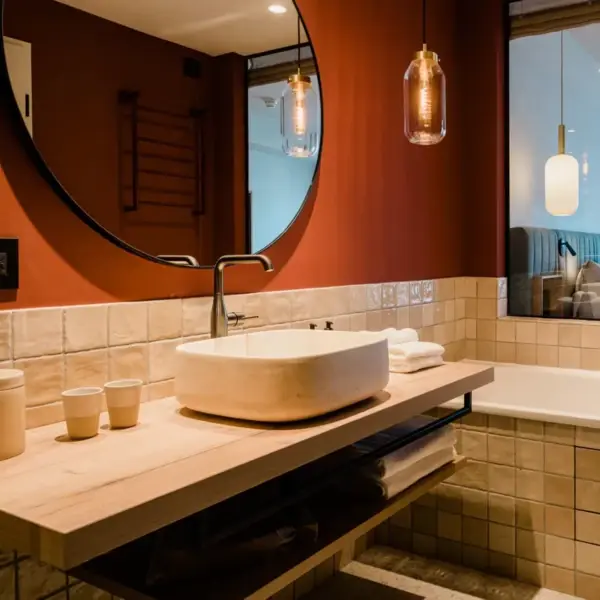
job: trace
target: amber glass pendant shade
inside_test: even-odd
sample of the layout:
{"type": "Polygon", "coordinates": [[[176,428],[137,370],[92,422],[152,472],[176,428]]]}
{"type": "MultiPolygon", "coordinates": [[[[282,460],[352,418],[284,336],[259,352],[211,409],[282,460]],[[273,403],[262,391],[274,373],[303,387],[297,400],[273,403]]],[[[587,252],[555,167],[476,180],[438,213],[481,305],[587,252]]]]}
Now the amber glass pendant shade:
{"type": "Polygon", "coordinates": [[[288,84],[281,101],[281,121],[283,150],[286,155],[301,158],[308,158],[316,155],[319,149],[318,112],[318,99],[310,78],[299,73],[289,78],[288,84]]]}
{"type": "Polygon", "coordinates": [[[416,53],[404,76],[404,125],[406,138],[413,144],[427,146],[438,144],[443,140],[446,134],[446,79],[437,54],[429,50],[427,46],[427,0],[422,0],[422,33],[423,45],[422,50],[416,53]]]}
{"type": "Polygon", "coordinates": [[[427,50],[426,45],[422,51],[418,53],[407,69],[404,79],[405,133],[408,140],[414,144],[427,146],[437,144],[443,140],[446,134],[446,79],[436,54],[427,50]]]}
{"type": "Polygon", "coordinates": [[[282,147],[286,155],[297,158],[309,158],[315,156],[319,149],[319,100],[312,84],[311,78],[301,73],[301,23],[299,17],[297,23],[297,73],[289,77],[288,84],[281,98],[281,125],[282,147]]]}

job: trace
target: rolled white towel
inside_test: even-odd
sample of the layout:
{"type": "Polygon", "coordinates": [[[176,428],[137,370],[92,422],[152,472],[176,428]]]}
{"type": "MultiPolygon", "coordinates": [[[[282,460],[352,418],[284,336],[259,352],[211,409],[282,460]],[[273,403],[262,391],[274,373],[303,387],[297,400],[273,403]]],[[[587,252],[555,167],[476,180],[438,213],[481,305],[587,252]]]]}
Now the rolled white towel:
{"type": "Polygon", "coordinates": [[[430,342],[414,341],[398,344],[389,344],[389,352],[390,356],[404,358],[408,360],[418,358],[441,356],[443,355],[445,351],[444,347],[438,344],[430,342]]]}
{"type": "Polygon", "coordinates": [[[424,369],[443,365],[444,363],[442,355],[438,355],[407,359],[407,358],[390,354],[389,358],[390,364],[389,369],[391,373],[403,373],[401,374],[412,373],[424,369]]]}
{"type": "Polygon", "coordinates": [[[410,342],[417,342],[419,339],[416,329],[406,328],[400,330],[393,328],[389,328],[382,331],[382,332],[387,338],[390,346],[410,342]]]}

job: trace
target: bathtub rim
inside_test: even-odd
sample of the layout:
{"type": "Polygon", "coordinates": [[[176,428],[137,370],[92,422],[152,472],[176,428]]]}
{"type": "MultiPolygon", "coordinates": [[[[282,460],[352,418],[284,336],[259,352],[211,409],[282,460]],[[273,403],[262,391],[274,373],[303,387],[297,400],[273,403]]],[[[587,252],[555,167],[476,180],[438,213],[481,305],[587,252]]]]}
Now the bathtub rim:
{"type": "MultiPolygon", "coordinates": [[[[537,407],[525,407],[512,404],[501,404],[490,402],[478,403],[477,390],[473,394],[473,413],[477,413],[552,423],[557,424],[600,429],[600,402],[597,416],[586,415],[584,416],[561,410],[549,410],[537,407]]],[[[549,367],[511,363],[506,363],[466,359],[461,362],[492,366],[500,371],[505,367],[516,368],[520,370],[529,370],[534,369],[538,372],[557,373],[582,377],[586,379],[597,379],[600,383],[600,371],[592,371],[580,369],[571,369],[556,367],[549,367]]],[[[461,406],[462,398],[443,403],[442,408],[455,409],[461,406]]],[[[497,377],[494,382],[488,385],[499,383],[497,377]]]]}

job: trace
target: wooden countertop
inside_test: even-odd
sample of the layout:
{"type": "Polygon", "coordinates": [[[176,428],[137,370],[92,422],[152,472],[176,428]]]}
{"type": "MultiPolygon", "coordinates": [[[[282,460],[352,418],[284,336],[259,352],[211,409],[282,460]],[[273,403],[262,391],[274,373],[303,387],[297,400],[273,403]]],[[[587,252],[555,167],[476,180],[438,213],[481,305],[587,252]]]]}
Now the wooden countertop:
{"type": "Polygon", "coordinates": [[[59,568],[69,569],[131,541],[384,429],[493,381],[493,368],[467,363],[451,363],[438,368],[411,375],[392,375],[388,388],[370,400],[322,419],[280,426],[229,421],[207,417],[182,410],[173,397],[143,405],[139,426],[131,430],[111,431],[104,426],[97,438],[80,442],[69,442],[63,423],[32,430],[27,433],[27,450],[23,455],[0,463],[0,538],[3,542],[59,568]]]}

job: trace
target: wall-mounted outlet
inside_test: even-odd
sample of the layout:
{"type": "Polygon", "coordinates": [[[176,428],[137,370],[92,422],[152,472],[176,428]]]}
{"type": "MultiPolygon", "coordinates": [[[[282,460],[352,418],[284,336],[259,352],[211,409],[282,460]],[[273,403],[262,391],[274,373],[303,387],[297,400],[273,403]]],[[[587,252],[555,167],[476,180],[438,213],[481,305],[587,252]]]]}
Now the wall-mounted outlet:
{"type": "Polygon", "coordinates": [[[0,238],[0,290],[17,290],[19,286],[19,244],[18,239],[10,238],[0,238]]]}

